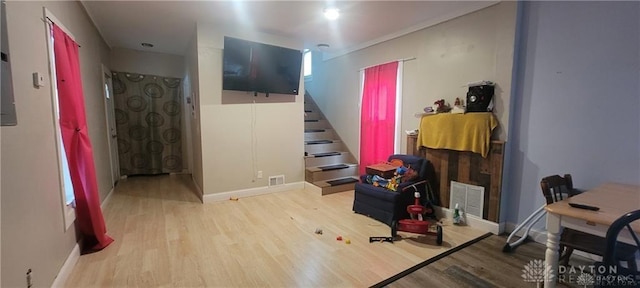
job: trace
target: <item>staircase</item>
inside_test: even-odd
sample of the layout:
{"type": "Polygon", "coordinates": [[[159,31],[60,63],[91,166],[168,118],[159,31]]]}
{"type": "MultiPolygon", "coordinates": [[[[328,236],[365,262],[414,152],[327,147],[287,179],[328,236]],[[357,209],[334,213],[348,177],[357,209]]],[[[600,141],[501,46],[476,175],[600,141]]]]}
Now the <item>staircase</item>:
{"type": "Polygon", "coordinates": [[[305,93],[305,100],[304,104],[305,114],[304,133],[305,149],[305,181],[313,184],[321,189],[323,195],[335,193],[344,191],[353,190],[356,182],[358,182],[358,165],[355,159],[324,117],[311,97],[305,93]]]}

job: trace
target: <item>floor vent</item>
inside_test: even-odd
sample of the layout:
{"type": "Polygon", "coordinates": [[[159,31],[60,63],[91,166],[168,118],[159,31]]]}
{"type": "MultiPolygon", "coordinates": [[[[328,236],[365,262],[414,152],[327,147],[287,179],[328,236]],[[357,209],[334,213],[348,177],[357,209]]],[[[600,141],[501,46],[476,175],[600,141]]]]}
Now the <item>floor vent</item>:
{"type": "Polygon", "coordinates": [[[273,176],[269,177],[269,186],[276,186],[285,184],[285,179],[284,175],[276,175],[278,176],[273,176]]]}

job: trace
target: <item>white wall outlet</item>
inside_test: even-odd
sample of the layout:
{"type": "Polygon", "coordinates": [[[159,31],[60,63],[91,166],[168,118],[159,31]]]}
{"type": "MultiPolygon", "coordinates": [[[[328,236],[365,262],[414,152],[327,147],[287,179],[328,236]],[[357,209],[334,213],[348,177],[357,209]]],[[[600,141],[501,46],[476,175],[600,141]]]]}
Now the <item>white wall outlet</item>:
{"type": "Polygon", "coordinates": [[[259,179],[263,178],[263,171],[257,171],[257,178],[259,179]]]}

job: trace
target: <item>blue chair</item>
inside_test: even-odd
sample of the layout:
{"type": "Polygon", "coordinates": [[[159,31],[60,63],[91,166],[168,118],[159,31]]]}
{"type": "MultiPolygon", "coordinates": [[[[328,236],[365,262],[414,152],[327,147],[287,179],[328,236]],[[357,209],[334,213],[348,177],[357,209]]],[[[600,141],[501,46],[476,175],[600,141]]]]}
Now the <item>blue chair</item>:
{"type": "Polygon", "coordinates": [[[595,282],[595,287],[640,287],[640,273],[635,262],[631,263],[625,259],[619,259],[620,254],[619,251],[621,245],[626,245],[618,241],[618,237],[624,228],[626,228],[634,241],[636,250],[640,247],[640,241],[636,232],[635,233],[630,224],[640,218],[640,210],[636,210],[628,213],[619,218],[608,228],[606,236],[606,246],[602,261],[594,263],[596,273],[595,282]],[[620,266],[620,262],[628,262],[627,267],[620,266]]]}
{"type": "Polygon", "coordinates": [[[436,198],[429,184],[429,180],[435,179],[435,171],[432,164],[426,159],[418,156],[399,154],[390,155],[387,161],[391,162],[394,159],[402,160],[405,166],[410,167],[415,170],[418,176],[410,181],[402,182],[398,185],[397,191],[392,191],[382,187],[375,186],[366,182],[366,175],[361,175],[361,182],[355,184],[354,193],[353,211],[360,214],[366,215],[384,223],[392,228],[392,236],[396,236],[394,227],[397,220],[409,218],[409,214],[406,207],[414,203],[414,192],[420,192],[422,205],[437,205],[436,198]]]}

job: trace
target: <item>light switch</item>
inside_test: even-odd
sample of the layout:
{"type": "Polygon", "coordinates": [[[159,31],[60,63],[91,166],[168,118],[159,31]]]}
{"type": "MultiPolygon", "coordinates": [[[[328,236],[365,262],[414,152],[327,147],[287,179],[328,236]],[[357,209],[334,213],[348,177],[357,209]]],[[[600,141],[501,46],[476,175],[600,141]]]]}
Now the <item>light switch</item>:
{"type": "Polygon", "coordinates": [[[33,84],[35,88],[39,88],[44,86],[44,76],[42,75],[38,72],[34,72],[33,75],[33,84]]]}

